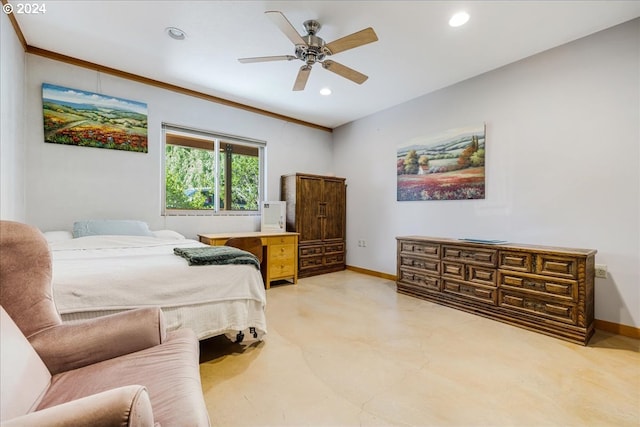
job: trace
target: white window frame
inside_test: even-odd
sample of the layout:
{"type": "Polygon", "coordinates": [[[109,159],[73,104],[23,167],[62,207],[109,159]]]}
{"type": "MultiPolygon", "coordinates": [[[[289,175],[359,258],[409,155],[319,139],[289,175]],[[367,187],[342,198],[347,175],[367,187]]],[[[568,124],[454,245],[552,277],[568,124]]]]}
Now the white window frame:
{"type": "MultiPolygon", "coordinates": [[[[266,199],[266,141],[233,135],[165,123],[162,123],[161,187],[162,205],[161,216],[260,216],[260,203],[266,199]],[[166,157],[167,133],[195,137],[211,141],[214,145],[214,153],[220,153],[220,143],[226,143],[249,146],[258,149],[259,167],[258,202],[258,209],[245,211],[239,210],[220,210],[219,197],[215,196],[214,209],[167,209],[166,204],[166,157]]],[[[215,187],[214,194],[219,195],[219,176],[220,164],[219,155],[215,155],[214,171],[215,187]]]]}

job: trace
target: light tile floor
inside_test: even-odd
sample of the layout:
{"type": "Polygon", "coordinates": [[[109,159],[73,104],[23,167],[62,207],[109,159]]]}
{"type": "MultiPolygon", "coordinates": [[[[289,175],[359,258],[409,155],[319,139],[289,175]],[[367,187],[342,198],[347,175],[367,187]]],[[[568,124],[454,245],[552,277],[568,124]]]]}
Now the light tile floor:
{"type": "Polygon", "coordinates": [[[344,271],[299,280],[298,285],[279,285],[268,290],[267,317],[268,333],[263,341],[243,346],[232,343],[222,336],[201,343],[201,373],[204,393],[213,426],[640,426],[640,341],[598,331],[585,347],[396,293],[394,282],[349,271],[344,271]]]}

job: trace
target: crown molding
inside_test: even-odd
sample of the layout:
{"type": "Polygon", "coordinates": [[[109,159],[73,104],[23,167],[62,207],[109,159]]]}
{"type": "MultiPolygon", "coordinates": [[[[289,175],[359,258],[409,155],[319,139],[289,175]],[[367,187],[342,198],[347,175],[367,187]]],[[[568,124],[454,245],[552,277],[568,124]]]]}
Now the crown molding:
{"type": "MultiPolygon", "coordinates": [[[[186,95],[234,108],[280,120],[332,133],[333,129],[327,127],[308,122],[229,100],[161,81],[98,64],[29,45],[25,38],[15,17],[12,13],[7,15],[24,50],[27,54],[31,54],[112,75],[125,79],[186,95]]],[[[3,6],[8,3],[8,0],[0,0],[3,6]]]]}

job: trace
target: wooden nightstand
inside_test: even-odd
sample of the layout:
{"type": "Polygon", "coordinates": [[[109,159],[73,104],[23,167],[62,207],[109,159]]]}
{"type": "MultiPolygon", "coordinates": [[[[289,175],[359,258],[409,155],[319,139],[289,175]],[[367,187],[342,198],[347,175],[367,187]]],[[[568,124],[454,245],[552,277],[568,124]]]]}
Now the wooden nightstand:
{"type": "Polygon", "coordinates": [[[264,253],[261,269],[266,288],[269,289],[272,281],[279,280],[292,280],[294,284],[297,284],[297,273],[298,233],[290,232],[233,232],[231,233],[201,234],[198,235],[200,242],[214,246],[220,246],[225,244],[228,239],[236,237],[260,237],[262,241],[264,253]]]}

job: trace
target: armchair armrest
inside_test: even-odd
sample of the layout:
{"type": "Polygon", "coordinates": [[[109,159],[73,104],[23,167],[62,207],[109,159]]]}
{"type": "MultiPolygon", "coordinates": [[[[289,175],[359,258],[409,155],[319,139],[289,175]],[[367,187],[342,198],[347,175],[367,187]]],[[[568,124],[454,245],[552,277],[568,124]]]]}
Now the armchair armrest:
{"type": "Polygon", "coordinates": [[[61,324],[44,330],[28,338],[34,348],[50,371],[52,375],[134,352],[160,344],[165,340],[166,336],[164,317],[160,308],[152,307],[131,310],[76,323],[61,324]]]}
{"type": "Polygon", "coordinates": [[[36,426],[47,427],[82,426],[123,426],[148,427],[154,425],[152,408],[148,393],[145,387],[138,385],[131,385],[110,390],[33,412],[2,422],[2,427],[36,426]]]}

